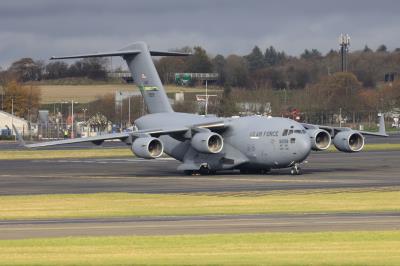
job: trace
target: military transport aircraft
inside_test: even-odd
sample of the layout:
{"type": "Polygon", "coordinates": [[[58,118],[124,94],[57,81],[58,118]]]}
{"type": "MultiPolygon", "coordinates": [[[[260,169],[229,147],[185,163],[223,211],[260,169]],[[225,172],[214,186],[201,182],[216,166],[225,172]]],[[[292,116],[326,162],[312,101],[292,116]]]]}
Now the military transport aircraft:
{"type": "Polygon", "coordinates": [[[54,57],[50,59],[62,59],[98,57],[121,56],[127,63],[135,83],[139,88],[142,94],[149,113],[141,117],[134,122],[139,130],[132,132],[107,134],[99,136],[28,144],[24,143],[22,138],[17,132],[17,137],[26,148],[33,148],[83,142],[91,142],[95,144],[101,144],[104,140],[118,139],[127,144],[135,155],[142,158],[151,159],[159,157],[164,153],[182,162],[177,168],[187,174],[211,174],[221,170],[238,169],[243,173],[267,173],[270,169],[285,168],[291,168],[291,174],[300,174],[301,170],[299,166],[308,156],[312,150],[320,151],[328,149],[331,143],[341,152],[360,152],[364,146],[364,135],[387,136],[383,126],[383,117],[381,117],[381,125],[379,133],[356,131],[349,128],[341,128],[298,123],[291,119],[276,117],[251,116],[235,118],[226,118],[174,112],[170,104],[153,62],[151,56],[185,56],[189,54],[154,51],[149,49],[146,43],[138,42],[120,50],[111,52],[59,57],[54,57]]]}

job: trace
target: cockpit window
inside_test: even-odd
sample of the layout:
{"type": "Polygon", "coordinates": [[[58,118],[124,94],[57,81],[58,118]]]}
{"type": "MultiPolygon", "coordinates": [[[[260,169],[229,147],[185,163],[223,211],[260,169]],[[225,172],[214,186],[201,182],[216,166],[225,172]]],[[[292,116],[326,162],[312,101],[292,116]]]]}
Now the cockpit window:
{"type": "Polygon", "coordinates": [[[283,136],[288,136],[294,133],[299,134],[305,134],[307,133],[306,130],[299,130],[301,129],[296,130],[292,130],[284,129],[282,135],[283,136]]]}

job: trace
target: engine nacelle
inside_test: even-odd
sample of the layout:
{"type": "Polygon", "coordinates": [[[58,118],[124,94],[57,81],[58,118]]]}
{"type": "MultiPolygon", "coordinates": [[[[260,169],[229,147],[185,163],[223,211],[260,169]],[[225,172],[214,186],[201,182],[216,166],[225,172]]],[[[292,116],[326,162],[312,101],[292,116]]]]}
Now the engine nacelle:
{"type": "Polygon", "coordinates": [[[201,133],[197,133],[192,137],[191,142],[192,147],[198,151],[204,153],[214,153],[212,154],[218,153],[222,150],[223,146],[223,138],[219,134],[211,132],[199,132],[201,133]]]}
{"type": "Polygon", "coordinates": [[[147,159],[152,159],[160,157],[163,153],[163,149],[164,149],[162,142],[158,139],[153,137],[142,137],[135,139],[133,143],[132,144],[131,149],[134,154],[139,157],[147,159]]]}
{"type": "Polygon", "coordinates": [[[339,151],[346,152],[358,152],[362,150],[364,146],[364,137],[358,132],[350,130],[351,131],[344,131],[337,133],[333,140],[334,145],[339,151]]]}
{"type": "Polygon", "coordinates": [[[311,149],[315,151],[321,151],[325,150],[329,148],[331,144],[331,136],[326,130],[318,129],[309,129],[307,131],[310,136],[311,144],[312,145],[311,149]]]}

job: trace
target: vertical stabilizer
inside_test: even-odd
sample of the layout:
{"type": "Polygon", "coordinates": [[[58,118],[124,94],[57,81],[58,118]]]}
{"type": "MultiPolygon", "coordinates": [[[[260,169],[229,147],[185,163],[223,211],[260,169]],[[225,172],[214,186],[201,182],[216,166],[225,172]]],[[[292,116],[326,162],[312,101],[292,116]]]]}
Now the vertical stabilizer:
{"type": "Polygon", "coordinates": [[[153,62],[151,55],[146,43],[142,42],[138,42],[127,47],[121,50],[122,53],[125,50],[135,50],[140,52],[136,54],[129,54],[122,56],[127,63],[133,78],[134,83],[139,87],[149,112],[150,113],[173,112],[173,110],[170,104],[165,91],[153,62]]]}

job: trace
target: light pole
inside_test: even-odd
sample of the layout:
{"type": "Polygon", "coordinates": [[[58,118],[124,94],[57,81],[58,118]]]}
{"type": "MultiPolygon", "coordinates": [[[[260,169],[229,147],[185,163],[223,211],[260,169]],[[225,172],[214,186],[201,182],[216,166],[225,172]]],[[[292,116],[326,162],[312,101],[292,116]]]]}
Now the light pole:
{"type": "Polygon", "coordinates": [[[71,138],[74,138],[74,102],[75,101],[71,100],[71,114],[72,112],[71,117],[71,138]]]}
{"type": "Polygon", "coordinates": [[[89,109],[85,108],[82,108],[83,114],[84,125],[86,132],[87,135],[85,136],[89,136],[89,128],[87,123],[86,122],[86,111],[89,109]]]}
{"type": "Polygon", "coordinates": [[[13,122],[14,113],[14,109],[13,104],[14,106],[14,99],[12,96],[11,101],[11,131],[12,135],[14,135],[13,122]]]}
{"type": "Polygon", "coordinates": [[[205,91],[206,95],[205,108],[205,115],[207,115],[208,105],[208,83],[206,78],[205,83],[205,88],[206,86],[205,91]]]}
{"type": "Polygon", "coordinates": [[[2,94],[2,99],[1,110],[4,110],[4,91],[2,88],[2,92],[1,96],[2,94]]]}
{"type": "Polygon", "coordinates": [[[129,96],[128,101],[128,126],[132,125],[131,124],[131,96],[129,96]]]}
{"type": "MultiPolygon", "coordinates": [[[[74,138],[74,103],[76,104],[79,102],[74,102],[74,100],[71,100],[71,139],[74,138]]],[[[63,103],[67,104],[70,102],[67,101],[63,103]]]]}
{"type": "Polygon", "coordinates": [[[123,121],[123,101],[122,92],[120,92],[120,132],[122,132],[122,131],[123,125],[122,127],[123,121]]]}
{"type": "Polygon", "coordinates": [[[82,110],[84,114],[83,119],[85,123],[86,121],[86,114],[85,116],[87,109],[88,108],[83,108],[82,110]]]}

